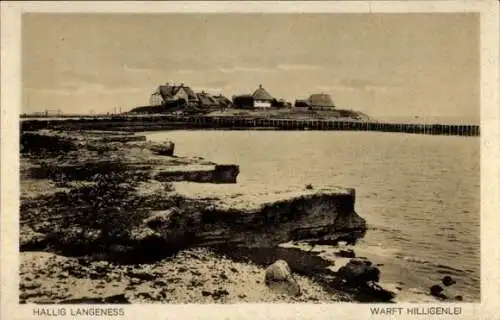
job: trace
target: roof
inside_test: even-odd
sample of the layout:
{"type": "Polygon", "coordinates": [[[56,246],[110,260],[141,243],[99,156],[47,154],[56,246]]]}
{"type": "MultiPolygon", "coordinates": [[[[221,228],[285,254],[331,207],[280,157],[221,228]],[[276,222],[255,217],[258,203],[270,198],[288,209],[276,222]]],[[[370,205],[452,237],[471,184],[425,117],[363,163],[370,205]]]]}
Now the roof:
{"type": "Polygon", "coordinates": [[[261,86],[263,85],[259,85],[259,87],[252,95],[254,99],[259,100],[271,100],[275,99],[261,86]]]}
{"type": "Polygon", "coordinates": [[[213,97],[220,105],[227,106],[231,105],[231,100],[226,97],[222,95],[218,95],[213,97]]]}
{"type": "Polygon", "coordinates": [[[319,94],[312,94],[309,98],[309,104],[313,106],[330,107],[335,107],[335,106],[329,94],[321,93],[319,94]]]}
{"type": "Polygon", "coordinates": [[[198,99],[196,95],[193,90],[189,87],[182,84],[178,86],[165,84],[167,85],[160,85],[158,89],[159,92],[164,99],[167,99],[173,97],[181,88],[184,89],[190,99],[198,100],[196,99],[198,99]]]}
{"type": "Polygon", "coordinates": [[[218,104],[216,100],[216,99],[209,94],[207,93],[203,93],[197,93],[197,96],[199,101],[201,105],[214,105],[218,104]]]}
{"type": "Polygon", "coordinates": [[[252,99],[252,100],[254,99],[253,95],[246,94],[243,94],[239,95],[233,95],[233,100],[237,98],[239,98],[252,99]]]}

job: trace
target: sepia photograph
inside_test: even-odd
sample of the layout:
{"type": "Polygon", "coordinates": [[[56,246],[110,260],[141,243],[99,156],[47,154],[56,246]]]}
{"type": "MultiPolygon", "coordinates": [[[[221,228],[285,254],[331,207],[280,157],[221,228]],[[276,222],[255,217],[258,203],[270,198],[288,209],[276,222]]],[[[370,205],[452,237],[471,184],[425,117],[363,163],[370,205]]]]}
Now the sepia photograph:
{"type": "Polygon", "coordinates": [[[30,311],[31,316],[125,316],[116,304],[371,304],[371,315],[461,315],[459,303],[481,303],[482,181],[482,123],[481,14],[473,11],[440,12],[164,12],[22,12],[20,19],[20,102],[17,143],[19,198],[18,202],[19,281],[15,303],[41,306],[30,311]],[[75,307],[67,310],[42,305],[112,305],[107,309],[75,307]],[[405,302],[404,314],[394,307],[405,302]]]}

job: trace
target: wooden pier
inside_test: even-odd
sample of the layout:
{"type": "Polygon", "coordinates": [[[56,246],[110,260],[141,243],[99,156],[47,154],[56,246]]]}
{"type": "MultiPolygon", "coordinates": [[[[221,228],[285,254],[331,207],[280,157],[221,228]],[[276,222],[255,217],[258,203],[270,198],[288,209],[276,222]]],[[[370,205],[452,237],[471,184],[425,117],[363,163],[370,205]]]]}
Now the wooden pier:
{"type": "Polygon", "coordinates": [[[339,131],[360,131],[393,132],[416,134],[462,136],[480,136],[480,125],[464,124],[429,124],[372,122],[358,121],[285,119],[275,119],[265,118],[255,119],[232,117],[186,116],[161,115],[163,116],[144,116],[138,117],[124,116],[99,117],[75,119],[25,119],[21,121],[21,129],[26,131],[43,129],[72,130],[114,130],[137,131],[148,131],[182,129],[211,129],[234,130],[306,130],[339,131]]]}

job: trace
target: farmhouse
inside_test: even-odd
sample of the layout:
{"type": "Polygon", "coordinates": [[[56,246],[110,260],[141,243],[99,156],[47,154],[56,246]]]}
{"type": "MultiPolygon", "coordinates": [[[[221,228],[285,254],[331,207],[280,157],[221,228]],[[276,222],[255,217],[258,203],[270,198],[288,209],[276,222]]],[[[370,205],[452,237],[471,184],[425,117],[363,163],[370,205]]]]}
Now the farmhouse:
{"type": "Polygon", "coordinates": [[[272,96],[260,85],[252,94],[248,94],[238,95],[233,96],[233,104],[235,108],[245,109],[262,108],[271,108],[277,104],[277,100],[272,96]]]}
{"type": "Polygon", "coordinates": [[[252,95],[236,95],[232,97],[232,101],[235,108],[242,109],[253,109],[254,107],[254,99],[252,95]]]}
{"type": "Polygon", "coordinates": [[[211,95],[203,91],[201,93],[197,93],[198,100],[200,108],[201,107],[207,107],[205,108],[211,107],[215,107],[219,105],[218,101],[211,95]]]}
{"type": "Polygon", "coordinates": [[[270,108],[275,100],[262,86],[263,85],[259,85],[259,88],[255,90],[252,96],[254,100],[254,107],[257,108],[270,108]]]}
{"type": "Polygon", "coordinates": [[[170,85],[168,82],[164,85],[160,85],[152,94],[150,98],[150,105],[155,106],[163,105],[169,103],[176,102],[183,105],[196,105],[200,102],[198,97],[191,88],[182,84],[178,85],[170,85]]]}
{"type": "Polygon", "coordinates": [[[319,94],[311,94],[309,98],[305,100],[296,100],[295,103],[295,107],[298,108],[306,108],[316,110],[330,110],[335,108],[335,106],[329,94],[321,93],[317,93],[319,94]]]}

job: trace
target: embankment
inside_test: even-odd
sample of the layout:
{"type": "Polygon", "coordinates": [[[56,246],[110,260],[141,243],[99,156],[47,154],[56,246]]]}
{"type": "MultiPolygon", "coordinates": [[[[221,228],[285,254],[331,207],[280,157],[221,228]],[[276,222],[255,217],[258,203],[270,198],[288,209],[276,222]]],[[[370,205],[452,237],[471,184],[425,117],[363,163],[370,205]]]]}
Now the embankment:
{"type": "Polygon", "coordinates": [[[282,119],[260,118],[231,117],[195,116],[174,116],[170,115],[152,116],[124,116],[101,117],[74,119],[59,119],[55,120],[45,119],[36,120],[32,119],[24,119],[21,123],[21,128],[25,131],[45,129],[62,130],[118,130],[135,132],[146,131],[184,129],[215,129],[238,130],[313,130],[397,132],[416,134],[443,135],[474,136],[480,136],[480,127],[476,125],[465,125],[402,123],[386,123],[370,121],[309,119],[282,119]]]}

